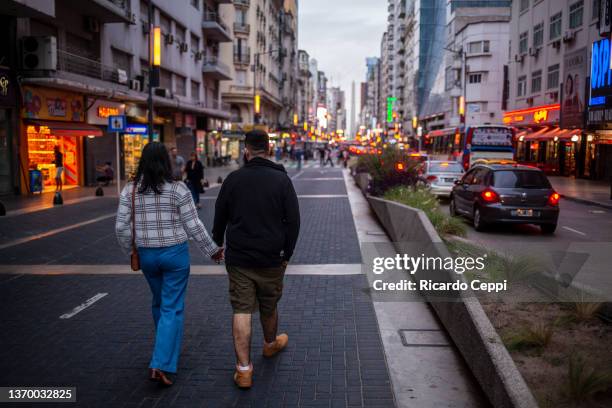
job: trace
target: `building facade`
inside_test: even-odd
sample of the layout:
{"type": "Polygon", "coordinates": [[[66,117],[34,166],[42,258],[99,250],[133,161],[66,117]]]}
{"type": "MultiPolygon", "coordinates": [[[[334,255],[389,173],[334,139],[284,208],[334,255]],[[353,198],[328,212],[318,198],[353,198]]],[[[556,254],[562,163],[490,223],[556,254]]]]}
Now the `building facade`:
{"type": "Polygon", "coordinates": [[[609,32],[604,22],[600,30],[600,14],[609,12],[605,7],[608,2],[547,0],[535,2],[525,0],[512,2],[511,39],[509,70],[510,82],[509,111],[504,114],[504,122],[519,129],[517,151],[519,161],[538,166],[551,174],[602,179],[612,175],[612,139],[606,130],[608,123],[605,113],[607,102],[604,85],[594,80],[600,72],[601,60],[598,50],[603,40],[604,48],[608,48],[609,32]]]}
{"type": "Polygon", "coordinates": [[[297,0],[236,0],[231,4],[223,5],[221,9],[233,23],[234,40],[232,44],[224,44],[221,48],[221,54],[233,60],[230,70],[234,79],[231,83],[222,84],[223,99],[229,103],[232,116],[232,126],[235,131],[243,131],[260,124],[270,130],[283,129],[292,126],[293,113],[296,111],[297,73],[298,58],[297,53],[297,0]],[[255,95],[259,98],[259,114],[255,112],[255,95]]]}
{"type": "Polygon", "coordinates": [[[12,38],[8,70],[19,74],[18,93],[24,96],[11,132],[15,148],[10,161],[19,171],[17,177],[13,173],[11,189],[25,193],[33,191],[33,187],[52,188],[54,168],[51,161],[54,146],[59,146],[64,156],[64,182],[68,187],[94,184],[101,166],[107,161],[124,176],[129,176],[135,170],[142,147],[148,142],[147,105],[150,23],[161,28],[162,38],[159,84],[154,91],[154,120],[153,139],[178,147],[181,154],[186,155],[197,149],[204,158],[209,154],[208,134],[221,129],[230,116],[220,99],[220,81],[232,79],[218,53],[219,44],[232,39],[219,11],[219,1],[207,0],[153,1],[153,20],[149,22],[148,1],[85,1],[72,4],[52,0],[44,3],[42,11],[19,1],[3,2],[0,12],[7,10],[8,33],[12,38]],[[126,115],[130,129],[119,136],[120,157],[118,162],[115,154],[117,138],[106,130],[109,115],[126,115]]]}

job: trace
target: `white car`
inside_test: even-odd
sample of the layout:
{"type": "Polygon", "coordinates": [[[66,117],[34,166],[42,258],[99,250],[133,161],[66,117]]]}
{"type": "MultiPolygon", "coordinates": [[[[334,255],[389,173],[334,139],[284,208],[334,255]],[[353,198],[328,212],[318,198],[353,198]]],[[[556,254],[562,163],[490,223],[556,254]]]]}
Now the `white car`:
{"type": "Polygon", "coordinates": [[[451,161],[428,161],[425,163],[424,172],[421,177],[426,181],[428,187],[433,194],[439,197],[450,197],[450,194],[456,180],[460,179],[462,176],[464,171],[462,166],[460,163],[451,161]]]}

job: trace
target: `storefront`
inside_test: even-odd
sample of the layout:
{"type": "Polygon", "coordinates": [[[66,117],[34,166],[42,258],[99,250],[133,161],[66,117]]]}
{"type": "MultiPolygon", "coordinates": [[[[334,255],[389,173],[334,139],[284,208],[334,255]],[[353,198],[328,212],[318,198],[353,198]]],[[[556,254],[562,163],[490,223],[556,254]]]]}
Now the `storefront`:
{"type": "Polygon", "coordinates": [[[83,153],[84,139],[89,138],[101,137],[103,134],[100,128],[84,123],[84,99],[82,95],[51,89],[31,87],[23,87],[24,99],[22,110],[22,131],[24,143],[20,143],[25,149],[25,154],[28,174],[25,187],[22,192],[34,191],[30,186],[30,180],[40,172],[42,176],[42,191],[54,190],[56,169],[54,162],[54,148],[58,147],[63,156],[64,171],[62,175],[62,180],[65,188],[80,186],[84,185],[84,160],[83,153]]]}
{"type": "Polygon", "coordinates": [[[581,143],[583,138],[581,129],[561,129],[560,120],[561,104],[554,104],[506,112],[504,116],[504,124],[516,127],[517,145],[515,159],[520,163],[539,167],[549,175],[577,176],[577,166],[581,143]]]}
{"type": "Polygon", "coordinates": [[[98,127],[103,133],[103,137],[89,138],[84,139],[85,175],[85,181],[87,185],[95,185],[98,177],[102,175],[103,168],[106,162],[110,162],[113,169],[118,169],[116,155],[116,136],[114,132],[107,132],[108,116],[125,115],[125,104],[104,99],[96,99],[88,97],[86,101],[87,105],[87,111],[86,115],[88,124],[98,127]]]}
{"type": "Polygon", "coordinates": [[[609,79],[612,74],[610,67],[610,56],[609,52],[611,43],[608,37],[593,43],[591,64],[593,68],[590,80],[590,94],[588,99],[587,116],[587,136],[584,144],[585,154],[584,175],[592,179],[607,180],[612,178],[612,84],[609,79]]]}
{"type": "Polygon", "coordinates": [[[13,193],[17,184],[15,178],[17,172],[16,165],[15,132],[17,100],[17,95],[14,77],[8,69],[0,68],[0,195],[13,193]]]}
{"type": "MultiPolygon", "coordinates": [[[[139,161],[141,157],[143,149],[149,141],[148,136],[148,129],[147,125],[133,124],[127,127],[122,135],[123,143],[123,157],[122,176],[127,179],[134,176],[136,173],[139,161]]],[[[154,133],[153,138],[154,141],[159,141],[159,133],[154,133]]]]}

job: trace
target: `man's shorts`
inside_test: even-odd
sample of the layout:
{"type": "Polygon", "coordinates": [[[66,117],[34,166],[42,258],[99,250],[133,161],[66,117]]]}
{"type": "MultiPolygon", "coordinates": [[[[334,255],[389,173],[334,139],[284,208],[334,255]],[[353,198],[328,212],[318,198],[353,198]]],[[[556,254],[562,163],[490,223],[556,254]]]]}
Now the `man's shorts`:
{"type": "Polygon", "coordinates": [[[260,314],[264,316],[269,316],[273,314],[282,295],[284,275],[286,268],[285,266],[266,268],[247,268],[228,265],[226,267],[229,278],[229,289],[230,299],[234,314],[239,314],[243,313],[250,314],[254,313],[259,305],[260,314]]]}
{"type": "Polygon", "coordinates": [[[62,167],[56,167],[56,172],[55,177],[56,179],[61,178],[62,174],[64,170],[64,168],[62,167]]]}

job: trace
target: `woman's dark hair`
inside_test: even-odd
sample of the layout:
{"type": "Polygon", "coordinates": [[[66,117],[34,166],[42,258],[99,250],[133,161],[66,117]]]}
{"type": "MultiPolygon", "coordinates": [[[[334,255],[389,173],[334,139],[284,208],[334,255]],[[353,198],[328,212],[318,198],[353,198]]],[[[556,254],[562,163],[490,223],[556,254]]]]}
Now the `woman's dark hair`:
{"type": "Polygon", "coordinates": [[[172,182],[172,167],[168,151],[163,143],[156,142],[150,142],[144,148],[139,163],[135,179],[135,183],[140,183],[139,189],[139,193],[145,193],[151,190],[157,194],[161,194],[161,186],[166,182],[172,182]]]}

